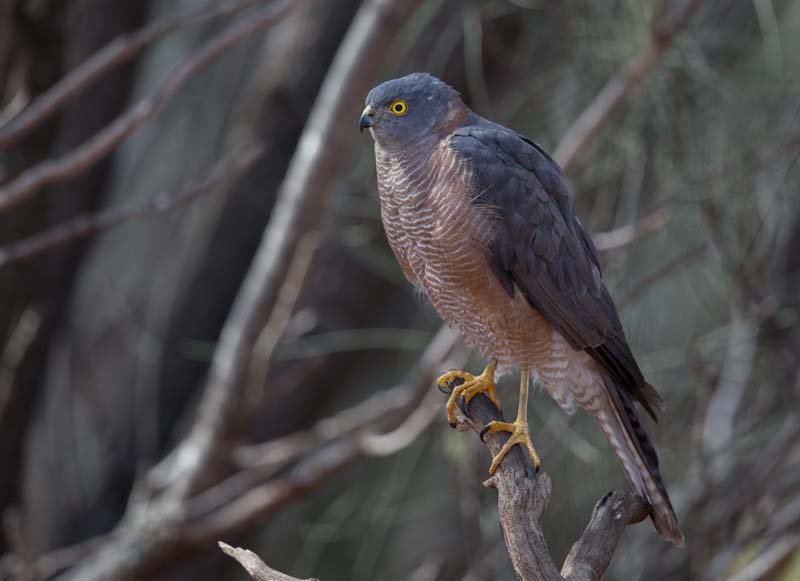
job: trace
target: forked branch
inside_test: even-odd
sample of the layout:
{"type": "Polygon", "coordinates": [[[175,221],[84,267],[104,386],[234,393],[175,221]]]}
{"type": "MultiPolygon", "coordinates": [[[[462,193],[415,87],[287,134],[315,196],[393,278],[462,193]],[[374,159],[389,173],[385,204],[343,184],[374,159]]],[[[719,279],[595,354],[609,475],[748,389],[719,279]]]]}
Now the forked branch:
{"type": "MultiPolygon", "coordinates": [[[[612,491],[599,500],[584,532],[574,545],[559,572],[550,554],[540,521],[549,501],[551,492],[551,480],[546,473],[536,474],[529,458],[516,446],[508,453],[495,474],[483,484],[497,489],[500,519],[506,546],[518,579],[525,581],[593,581],[601,578],[609,565],[626,526],[643,521],[649,515],[649,506],[646,501],[634,493],[626,491],[612,491]]],[[[503,419],[502,414],[489,398],[482,394],[473,399],[462,411],[461,425],[473,429],[477,434],[490,421],[503,419]]],[[[492,455],[496,455],[510,435],[502,431],[486,435],[485,443],[492,455]]]]}

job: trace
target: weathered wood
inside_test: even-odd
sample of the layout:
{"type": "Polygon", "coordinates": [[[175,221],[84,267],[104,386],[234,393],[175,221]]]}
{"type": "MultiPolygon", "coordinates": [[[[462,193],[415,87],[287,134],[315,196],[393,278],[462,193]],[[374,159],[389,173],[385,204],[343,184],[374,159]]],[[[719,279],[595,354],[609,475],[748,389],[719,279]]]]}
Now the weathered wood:
{"type": "MultiPolygon", "coordinates": [[[[236,548],[219,541],[218,545],[222,551],[240,563],[254,581],[303,581],[299,579],[285,574],[275,570],[266,565],[255,553],[246,549],[236,548]]],[[[320,581],[317,579],[307,579],[306,581],[320,581]]]]}
{"type": "MultiPolygon", "coordinates": [[[[536,472],[530,459],[520,446],[515,446],[508,454],[495,474],[483,484],[496,488],[498,492],[499,515],[508,552],[518,579],[522,581],[591,581],[600,579],[609,565],[622,534],[628,525],[636,523],[646,518],[649,512],[649,505],[638,495],[625,491],[613,491],[600,499],[582,536],[573,546],[560,572],[551,557],[541,525],[541,519],[549,501],[552,490],[551,481],[547,474],[536,472]]],[[[478,433],[491,420],[504,420],[503,416],[489,398],[481,393],[464,408],[462,400],[463,425],[478,433]]],[[[484,441],[491,454],[495,456],[509,436],[506,432],[488,434],[484,441]]]]}

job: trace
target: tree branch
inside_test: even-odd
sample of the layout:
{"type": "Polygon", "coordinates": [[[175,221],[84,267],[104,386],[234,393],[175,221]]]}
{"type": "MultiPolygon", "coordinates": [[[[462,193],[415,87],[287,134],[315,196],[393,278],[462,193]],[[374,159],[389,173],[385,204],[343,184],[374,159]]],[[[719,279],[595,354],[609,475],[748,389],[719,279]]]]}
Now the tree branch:
{"type": "MultiPolygon", "coordinates": [[[[498,488],[501,521],[512,561],[519,577],[524,580],[545,579],[562,579],[550,556],[539,522],[550,495],[550,485],[548,476],[535,477],[529,461],[516,446],[511,452],[489,484],[498,488]]],[[[622,533],[627,525],[643,519],[648,509],[645,501],[630,493],[617,492],[599,503],[587,530],[574,548],[564,570],[570,579],[596,579],[605,571],[622,533]]],[[[227,529],[235,529],[250,520],[266,514],[277,498],[282,498],[291,493],[291,488],[276,488],[268,483],[229,503],[218,513],[193,530],[204,529],[203,536],[227,529]]],[[[320,461],[323,469],[314,471],[318,475],[335,466],[347,463],[365,451],[363,444],[368,441],[367,448],[394,450],[393,439],[400,443],[408,440],[406,433],[418,433],[417,424],[425,424],[426,415],[422,412],[391,436],[361,438],[358,442],[349,437],[335,446],[336,460],[332,463],[320,461]]],[[[479,396],[470,403],[471,428],[478,430],[491,420],[502,416],[486,397],[479,396]]],[[[288,211],[279,205],[275,213],[288,227],[280,232],[282,236],[273,236],[269,229],[264,239],[272,247],[281,248],[281,237],[292,235],[288,225],[294,220],[302,224],[295,211],[308,201],[301,200],[287,203],[288,211]]],[[[314,184],[308,174],[303,174],[294,163],[287,174],[287,183],[292,185],[283,193],[293,196],[295,189],[314,184]],[[293,180],[294,171],[298,171],[297,179],[293,180]]],[[[486,441],[493,454],[498,452],[507,438],[508,434],[492,434],[486,441]]],[[[263,268],[265,272],[258,279],[260,289],[272,287],[266,266],[260,267],[258,257],[254,268],[263,268]]],[[[583,146],[591,140],[598,128],[590,129],[581,139],[583,146]]],[[[273,268],[280,268],[282,257],[273,257],[273,268]]],[[[637,233],[635,227],[632,232],[624,231],[625,239],[632,239],[637,233]]],[[[315,144],[327,143],[318,133],[315,144]]],[[[578,120],[576,129],[585,130],[578,120]]],[[[298,148],[301,152],[305,146],[302,140],[298,148]]],[[[651,67],[640,72],[640,79],[651,67]]],[[[218,355],[223,356],[225,351],[218,348],[218,355]]],[[[624,92],[614,107],[624,99],[624,92]]],[[[314,117],[308,126],[315,127],[314,117]]],[[[660,220],[653,219],[656,229],[660,220]]],[[[309,439],[301,447],[309,446],[309,439]]],[[[325,86],[320,95],[326,95],[325,86]]],[[[248,282],[244,289],[247,294],[248,282]]]]}
{"type": "Polygon", "coordinates": [[[663,208],[659,208],[643,217],[634,223],[619,227],[609,231],[596,233],[591,236],[598,252],[606,252],[619,249],[627,246],[648,235],[661,229],[669,222],[670,216],[669,212],[663,208]]]}
{"type": "Polygon", "coordinates": [[[238,12],[258,0],[236,0],[211,8],[205,8],[159,18],[137,31],[117,37],[83,62],[46,91],[37,97],[0,127],[0,150],[5,149],[29,133],[78,96],[89,86],[116,68],[130,62],[147,47],[175,30],[184,27],[197,25],[238,12]]]}
{"type": "MultiPolygon", "coordinates": [[[[623,532],[628,525],[640,522],[649,515],[649,506],[646,501],[633,493],[625,491],[612,491],[597,503],[589,523],[581,537],[572,548],[560,572],[551,557],[541,525],[541,519],[551,494],[551,481],[547,474],[535,474],[533,465],[520,446],[514,446],[496,471],[483,485],[497,488],[500,520],[508,552],[518,579],[525,581],[593,581],[600,579],[608,566],[623,532]]],[[[504,419],[502,414],[487,396],[482,394],[472,399],[465,409],[460,401],[463,415],[458,420],[477,433],[490,421],[504,419]]],[[[495,455],[510,436],[506,433],[487,434],[485,443],[491,454],[495,455]]]]}
{"type": "Polygon", "coordinates": [[[622,105],[633,89],[656,68],[661,61],[666,50],[672,43],[676,34],[686,27],[702,0],[686,0],[673,16],[664,18],[659,14],[654,14],[650,47],[643,53],[628,61],[620,71],[608,81],[592,102],[575,121],[564,136],[552,156],[558,161],[565,172],[571,169],[578,157],[622,105]]]}
{"type": "MultiPolygon", "coordinates": [[[[232,547],[223,542],[219,542],[218,545],[223,552],[240,563],[254,581],[303,581],[274,570],[269,567],[253,552],[245,549],[232,547]]],[[[304,581],[319,581],[319,579],[313,578],[304,581]]]]}
{"type": "Polygon", "coordinates": [[[259,446],[250,446],[239,450],[238,458],[245,469],[204,492],[190,499],[185,514],[191,524],[184,534],[184,541],[195,544],[201,544],[245,529],[292,500],[314,489],[325,480],[354,461],[365,456],[395,453],[411,444],[429,424],[429,400],[424,396],[437,393],[429,389],[443,360],[461,366],[467,359],[467,350],[456,334],[445,328],[430,345],[405,383],[387,390],[380,391],[366,400],[329,418],[319,421],[314,427],[259,446]],[[270,477],[293,462],[297,463],[284,477],[269,481],[270,477]],[[388,433],[376,435],[384,430],[394,430],[388,433]]]}
{"type": "Polygon", "coordinates": [[[234,46],[256,33],[264,30],[280,21],[304,0],[284,0],[278,4],[270,6],[239,22],[232,25],[203,45],[190,56],[174,67],[160,83],[154,92],[129,109],[81,145],[60,157],[46,160],[28,169],[0,189],[0,211],[5,210],[29,198],[45,186],[70,178],[83,172],[101,160],[140,126],[154,117],[165,105],[183,84],[200,70],[234,46]]]}
{"type": "Polygon", "coordinates": [[[226,430],[235,423],[241,392],[247,382],[253,348],[264,324],[275,306],[280,288],[301,238],[316,226],[322,215],[330,182],[337,173],[342,155],[357,134],[352,129],[352,119],[357,118],[358,105],[372,82],[393,37],[391,33],[420,0],[367,0],[359,10],[337,54],[320,91],[283,182],[267,229],[222,331],[211,365],[208,381],[196,421],[190,433],[178,446],[176,467],[180,482],[171,490],[179,498],[185,498],[195,490],[222,444],[226,430]]]}
{"type": "Polygon", "coordinates": [[[0,268],[51,250],[126,222],[166,213],[210,193],[222,182],[240,175],[250,167],[263,152],[263,146],[254,144],[245,147],[231,154],[210,169],[205,176],[192,182],[184,188],[174,192],[163,192],[143,202],[109,209],[90,215],[83,215],[21,240],[0,248],[0,268]]]}
{"type": "MultiPolygon", "coordinates": [[[[268,226],[220,336],[195,421],[186,437],[179,443],[174,454],[163,461],[157,473],[167,473],[165,489],[152,500],[130,504],[118,537],[68,573],[67,578],[86,580],[137,577],[151,565],[190,543],[190,534],[201,531],[186,520],[187,504],[191,496],[208,483],[218,460],[230,459],[227,438],[237,423],[251,367],[253,349],[280,296],[281,288],[302,240],[320,222],[326,196],[357,133],[353,128],[363,96],[371,86],[398,27],[421,0],[368,0],[363,3],[338,50],[312,110],[281,187],[268,226]]],[[[243,527],[317,484],[361,453],[357,440],[334,444],[305,472],[299,468],[285,481],[257,486],[220,511],[210,514],[214,525],[243,527]]],[[[202,62],[201,55],[211,56],[257,25],[265,27],[264,17],[243,22],[211,42],[190,62],[202,62]]],[[[161,95],[183,80],[190,70],[185,63],[176,77],[174,72],[156,94],[161,95]]],[[[274,21],[298,0],[288,0],[270,13],[274,21]]],[[[208,523],[207,531],[225,531],[208,523]]]]}

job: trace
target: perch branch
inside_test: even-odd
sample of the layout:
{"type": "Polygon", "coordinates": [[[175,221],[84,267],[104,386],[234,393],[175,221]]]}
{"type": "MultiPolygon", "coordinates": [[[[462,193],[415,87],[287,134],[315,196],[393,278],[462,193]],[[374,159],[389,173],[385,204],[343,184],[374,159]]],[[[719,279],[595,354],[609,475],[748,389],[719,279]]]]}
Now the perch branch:
{"type": "MultiPolygon", "coordinates": [[[[218,545],[223,552],[240,563],[254,581],[303,581],[298,579],[274,570],[268,566],[253,552],[242,548],[235,548],[223,542],[219,542],[218,545]]],[[[319,581],[317,578],[304,580],[307,581],[319,581]]]]}
{"type": "Polygon", "coordinates": [[[192,182],[184,188],[173,192],[163,192],[143,202],[105,210],[92,215],[83,215],[21,240],[0,248],[0,268],[21,260],[27,259],[126,222],[166,213],[210,193],[222,182],[239,176],[250,167],[261,154],[263,150],[263,146],[254,144],[245,147],[231,154],[210,169],[205,176],[192,182]]]}
{"type": "MultiPolygon", "coordinates": [[[[521,579],[564,579],[553,564],[539,522],[550,495],[549,477],[533,477],[530,462],[515,447],[489,484],[498,488],[501,520],[514,567],[521,579]]],[[[645,501],[632,494],[616,492],[599,504],[585,533],[573,549],[565,570],[569,579],[592,579],[604,572],[625,527],[645,517],[647,509],[645,501]]],[[[253,522],[271,511],[276,498],[285,498],[293,488],[274,489],[274,483],[268,483],[241,496],[237,501],[224,504],[221,510],[192,531],[205,529],[203,536],[207,537],[225,530],[235,530],[253,522]]],[[[407,441],[405,434],[417,432],[416,423],[424,424],[425,415],[421,413],[387,437],[364,436],[358,440],[347,438],[332,447],[338,457],[334,463],[320,461],[325,470],[318,470],[317,474],[346,463],[366,452],[363,443],[380,444],[377,449],[392,447],[393,440],[400,442],[407,441]]],[[[500,416],[499,411],[483,396],[471,401],[470,410],[483,405],[485,414],[475,410],[470,416],[480,421],[470,427],[479,429],[489,421],[500,416]]],[[[279,204],[276,213],[286,225],[299,218],[294,212],[302,202],[287,200],[288,210],[279,204]]],[[[498,451],[508,436],[504,434],[495,434],[488,437],[488,445],[494,454],[498,451]]],[[[592,139],[598,128],[589,127],[588,133],[581,138],[581,148],[592,139]]],[[[312,445],[313,437],[293,441],[302,449],[312,445]]],[[[269,230],[264,238],[280,250],[281,239],[271,237],[269,230]]],[[[307,187],[303,182],[309,175],[301,173],[294,182],[297,188],[307,187]]],[[[270,288],[270,275],[266,273],[259,279],[262,287],[270,288]]],[[[452,332],[442,331],[437,337],[445,336],[449,341],[456,342],[452,332]]],[[[272,255],[272,263],[279,265],[286,258],[272,255]]],[[[297,169],[293,164],[287,175],[287,182],[297,169]]],[[[610,114],[624,99],[624,90],[616,105],[606,115],[610,114]]],[[[587,130],[587,126],[577,124],[578,134],[587,130]]],[[[312,146],[301,141],[298,151],[312,146]]],[[[316,127],[313,115],[308,127],[316,127]]],[[[289,197],[294,191],[288,188],[284,193],[289,197]]],[[[628,239],[637,233],[624,232],[628,239]]],[[[325,142],[316,134],[317,143],[325,142]]],[[[283,461],[292,456],[284,453],[283,461]]],[[[258,258],[254,268],[260,268],[258,258]]],[[[638,78],[651,69],[652,64],[638,78]]],[[[321,95],[327,94],[324,86],[321,95]]]]}
{"type": "MultiPolygon", "coordinates": [[[[599,501],[583,534],[572,548],[560,572],[556,567],[549,551],[541,525],[541,519],[551,494],[551,481],[547,474],[535,474],[532,463],[520,446],[514,446],[504,460],[495,474],[484,483],[497,489],[500,520],[508,552],[518,579],[525,581],[593,581],[600,579],[607,568],[625,528],[646,518],[650,509],[645,500],[630,492],[613,491],[599,501]]],[[[459,419],[464,425],[478,433],[491,420],[503,420],[502,414],[487,396],[482,394],[472,399],[466,408],[462,407],[463,415],[459,419]]],[[[492,455],[497,454],[509,436],[506,432],[486,435],[486,445],[492,455]]]]}
{"type": "Polygon", "coordinates": [[[135,32],[118,36],[71,71],[46,91],[37,97],[0,127],[0,150],[6,149],[47,120],[55,113],[73,100],[89,86],[113,70],[131,61],[147,47],[177,29],[190,26],[194,26],[241,11],[257,0],[236,0],[211,8],[205,8],[159,18],[135,32]]]}
{"type": "Polygon", "coordinates": [[[81,145],[58,158],[48,159],[26,170],[16,178],[0,188],[0,211],[5,210],[29,198],[45,186],[68,179],[83,172],[101,160],[140,126],[154,117],[174,95],[182,85],[199,71],[237,44],[279,22],[304,0],[285,0],[276,5],[271,5],[233,25],[211,39],[173,68],[159,84],[155,91],[134,105],[81,145]]]}

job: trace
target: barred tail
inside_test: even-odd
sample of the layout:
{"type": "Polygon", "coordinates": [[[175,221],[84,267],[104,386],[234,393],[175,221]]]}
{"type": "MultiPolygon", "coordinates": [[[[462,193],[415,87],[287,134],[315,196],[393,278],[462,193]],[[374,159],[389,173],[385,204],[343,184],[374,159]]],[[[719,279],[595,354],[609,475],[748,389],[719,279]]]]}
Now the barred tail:
{"type": "Polygon", "coordinates": [[[636,415],[631,397],[624,388],[618,387],[608,375],[603,374],[610,405],[596,417],[606,437],[622,463],[625,474],[637,493],[646,499],[652,507],[651,515],[657,532],[665,539],[680,547],[684,545],[684,539],[666,489],[660,474],[657,454],[648,436],[636,415]]]}

